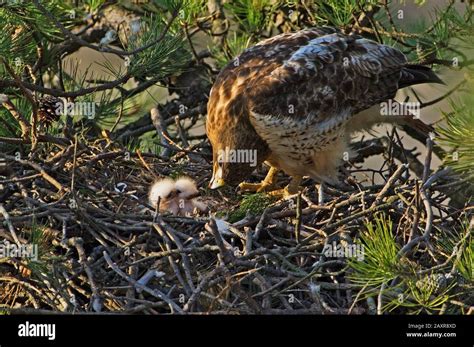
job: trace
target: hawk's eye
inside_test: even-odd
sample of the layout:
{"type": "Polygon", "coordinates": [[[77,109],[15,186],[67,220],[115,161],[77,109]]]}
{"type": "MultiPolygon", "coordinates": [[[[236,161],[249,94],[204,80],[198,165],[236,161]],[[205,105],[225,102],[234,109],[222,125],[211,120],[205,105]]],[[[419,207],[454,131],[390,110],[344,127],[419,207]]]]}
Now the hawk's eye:
{"type": "Polygon", "coordinates": [[[181,193],[181,190],[177,189],[176,188],[176,193],[179,194],[181,193]]]}

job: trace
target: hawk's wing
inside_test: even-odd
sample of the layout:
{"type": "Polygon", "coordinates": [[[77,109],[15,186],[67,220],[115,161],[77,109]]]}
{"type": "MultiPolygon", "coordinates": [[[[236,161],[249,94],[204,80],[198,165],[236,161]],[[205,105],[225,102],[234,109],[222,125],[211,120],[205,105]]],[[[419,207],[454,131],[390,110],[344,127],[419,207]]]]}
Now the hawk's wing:
{"type": "Polygon", "coordinates": [[[336,124],[346,121],[348,117],[381,102],[394,97],[401,80],[410,73],[404,69],[407,63],[406,57],[398,50],[358,36],[346,35],[325,28],[304,30],[292,35],[284,35],[264,41],[255,47],[259,49],[265,48],[262,59],[268,59],[262,65],[257,77],[249,81],[246,91],[252,111],[258,114],[305,119],[311,122],[327,122],[336,124]]]}
{"type": "MultiPolygon", "coordinates": [[[[292,33],[282,34],[263,41],[245,51],[221,71],[212,89],[208,105],[208,120],[206,124],[208,133],[212,133],[220,118],[225,116],[232,122],[237,122],[236,117],[245,127],[247,133],[257,135],[267,143],[271,149],[297,146],[289,139],[298,134],[299,152],[324,146],[336,138],[341,127],[350,117],[381,102],[394,97],[398,88],[418,83],[440,81],[428,67],[408,65],[405,55],[395,48],[372,41],[356,35],[345,35],[332,28],[324,27],[307,29],[292,33]]],[[[260,141],[259,137],[251,136],[252,141],[260,141]]]]}

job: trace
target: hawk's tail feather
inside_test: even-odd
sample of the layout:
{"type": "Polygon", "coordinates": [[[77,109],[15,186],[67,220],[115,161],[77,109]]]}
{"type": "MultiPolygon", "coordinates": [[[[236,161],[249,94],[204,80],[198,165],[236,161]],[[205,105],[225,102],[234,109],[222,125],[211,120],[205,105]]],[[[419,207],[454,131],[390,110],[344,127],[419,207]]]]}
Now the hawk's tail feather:
{"type": "Polygon", "coordinates": [[[403,88],[409,86],[424,83],[432,83],[445,84],[432,70],[432,69],[426,66],[420,65],[408,64],[403,67],[402,71],[402,75],[399,84],[399,88],[403,88]]]}

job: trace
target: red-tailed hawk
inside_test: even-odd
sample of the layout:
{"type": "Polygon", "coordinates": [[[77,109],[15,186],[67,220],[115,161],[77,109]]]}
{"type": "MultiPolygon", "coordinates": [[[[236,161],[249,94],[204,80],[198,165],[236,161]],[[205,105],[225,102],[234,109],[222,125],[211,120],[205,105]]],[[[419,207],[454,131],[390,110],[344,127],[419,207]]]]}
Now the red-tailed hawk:
{"type": "Polygon", "coordinates": [[[394,98],[398,89],[420,83],[443,83],[428,67],[408,64],[405,55],[395,48],[369,40],[357,35],[346,35],[330,27],[305,29],[294,33],[286,33],[267,39],[248,49],[226,66],[219,75],[210,93],[206,128],[213,150],[213,175],[209,187],[217,188],[225,184],[234,185],[243,182],[260,163],[265,162],[272,166],[267,177],[260,185],[255,185],[256,190],[264,189],[273,183],[275,174],[280,169],[294,178],[287,189],[294,192],[303,176],[309,176],[320,182],[334,182],[345,153],[349,152],[349,145],[352,133],[370,128],[379,122],[404,122],[423,129],[423,122],[408,116],[381,115],[381,103],[394,98]]]}

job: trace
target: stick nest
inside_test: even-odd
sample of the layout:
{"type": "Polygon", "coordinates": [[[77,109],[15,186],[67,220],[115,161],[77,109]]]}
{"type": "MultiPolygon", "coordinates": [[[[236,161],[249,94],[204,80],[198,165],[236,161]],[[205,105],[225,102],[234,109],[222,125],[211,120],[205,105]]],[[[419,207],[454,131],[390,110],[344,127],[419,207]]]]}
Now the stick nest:
{"type": "MultiPolygon", "coordinates": [[[[444,288],[437,282],[431,296],[442,295],[446,287],[450,298],[437,307],[417,308],[464,312],[473,306],[473,295],[463,295],[473,286],[461,278],[453,259],[463,256],[472,229],[469,225],[469,208],[455,201],[453,195],[465,186],[465,182],[448,170],[431,173],[425,165],[424,177],[416,178],[406,165],[397,164],[392,154],[380,140],[362,141],[357,144],[361,156],[372,155],[377,147],[385,154],[385,166],[378,172],[366,171],[367,182],[351,180],[342,187],[327,187],[325,204],[317,204],[318,192],[313,181],[305,180],[301,194],[288,199],[275,201],[259,194],[243,196],[232,189],[217,192],[206,189],[212,166],[201,153],[177,152],[169,158],[129,151],[107,139],[92,142],[78,141],[55,150],[48,144],[40,144],[34,155],[27,159],[4,155],[7,165],[0,174],[0,237],[13,244],[38,244],[38,259],[4,258],[0,259],[0,305],[12,313],[30,312],[43,313],[65,312],[86,313],[109,312],[159,314],[166,313],[213,314],[217,313],[316,314],[357,314],[383,312],[390,308],[400,313],[413,312],[414,308],[393,304],[402,293],[409,302],[409,278],[419,281],[434,275],[446,280],[444,288]],[[181,217],[157,213],[146,203],[149,185],[158,177],[174,177],[185,174],[195,179],[211,210],[209,215],[181,217]],[[386,261],[396,263],[398,267],[381,282],[366,279],[355,258],[346,256],[330,257],[324,252],[332,245],[366,245],[364,263],[378,262],[380,255],[368,243],[371,229],[390,231],[388,239],[379,241],[381,250],[386,244],[394,245],[396,255],[386,261]],[[376,174],[384,179],[378,184],[372,179],[376,174]],[[442,248],[441,244],[452,242],[453,248],[442,248]]],[[[253,180],[262,178],[258,172],[253,180]]],[[[280,184],[286,183],[282,174],[280,184]]]]}

